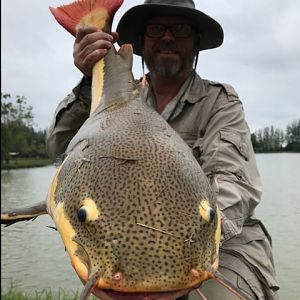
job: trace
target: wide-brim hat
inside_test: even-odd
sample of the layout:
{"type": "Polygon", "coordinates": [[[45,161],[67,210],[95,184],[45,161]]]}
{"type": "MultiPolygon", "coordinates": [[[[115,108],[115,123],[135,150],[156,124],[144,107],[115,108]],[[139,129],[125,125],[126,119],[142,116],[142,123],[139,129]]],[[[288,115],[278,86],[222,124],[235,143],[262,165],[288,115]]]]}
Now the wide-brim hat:
{"type": "Polygon", "coordinates": [[[223,41],[223,30],[220,24],[212,18],[195,8],[195,3],[191,0],[146,0],[144,4],[135,6],[127,11],[120,20],[117,29],[119,36],[118,44],[120,45],[128,43],[132,44],[134,53],[141,56],[142,54],[142,37],[147,20],[155,16],[176,15],[186,17],[200,35],[199,51],[219,47],[223,41]]]}

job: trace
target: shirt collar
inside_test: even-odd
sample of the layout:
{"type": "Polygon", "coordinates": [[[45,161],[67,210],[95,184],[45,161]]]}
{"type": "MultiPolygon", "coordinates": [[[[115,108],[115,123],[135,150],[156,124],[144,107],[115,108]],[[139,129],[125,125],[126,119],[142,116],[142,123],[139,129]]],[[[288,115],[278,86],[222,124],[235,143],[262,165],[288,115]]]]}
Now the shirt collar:
{"type": "Polygon", "coordinates": [[[186,80],[189,81],[189,85],[184,95],[181,99],[181,101],[187,101],[190,103],[195,103],[200,101],[207,96],[207,93],[203,79],[196,73],[192,73],[188,79],[186,80]]]}
{"type": "MultiPolygon", "coordinates": [[[[181,102],[187,101],[191,103],[195,103],[206,97],[207,93],[204,82],[200,75],[193,71],[183,84],[178,93],[173,99],[179,97],[181,102]]],[[[151,88],[151,82],[149,86],[146,90],[144,94],[145,98],[148,98],[148,96],[152,95],[151,88]]],[[[147,76],[148,78],[148,73],[147,76]]]]}
{"type": "MultiPolygon", "coordinates": [[[[195,103],[201,101],[207,94],[204,83],[200,76],[196,72],[192,72],[190,76],[186,80],[181,87],[179,91],[175,97],[168,103],[164,110],[161,114],[165,120],[171,120],[178,116],[182,111],[186,103],[187,102],[191,103],[195,103]]],[[[148,105],[152,107],[156,106],[155,105],[155,101],[152,92],[151,83],[148,88],[143,91],[143,97],[148,105]]]]}

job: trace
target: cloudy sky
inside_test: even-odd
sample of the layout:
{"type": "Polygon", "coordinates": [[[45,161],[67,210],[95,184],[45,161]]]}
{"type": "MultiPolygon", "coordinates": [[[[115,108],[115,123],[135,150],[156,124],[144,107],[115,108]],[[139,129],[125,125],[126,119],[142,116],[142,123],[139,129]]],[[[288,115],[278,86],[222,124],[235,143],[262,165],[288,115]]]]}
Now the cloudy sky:
{"type": "MultiPolygon", "coordinates": [[[[195,0],[196,7],[217,20],[223,27],[225,34],[224,44],[219,48],[212,50],[207,50],[200,53],[197,70],[203,78],[229,83],[234,86],[244,104],[246,117],[252,132],[263,127],[273,125],[277,128],[285,129],[288,123],[300,117],[300,93],[298,89],[300,82],[300,1],[296,0],[281,1],[277,0],[254,0],[248,1],[226,0],[195,0]]],[[[44,129],[49,126],[56,107],[60,100],[71,91],[72,87],[80,80],[81,74],[73,64],[72,50],[74,38],[55,21],[48,8],[50,6],[56,7],[71,2],[60,0],[5,0],[1,2],[2,78],[2,93],[25,96],[32,107],[38,128],[44,129]]],[[[129,8],[143,1],[124,0],[123,5],[116,14],[113,25],[114,30],[123,13],[129,8]]],[[[136,56],[133,71],[137,78],[141,75],[140,58],[136,56]]]]}

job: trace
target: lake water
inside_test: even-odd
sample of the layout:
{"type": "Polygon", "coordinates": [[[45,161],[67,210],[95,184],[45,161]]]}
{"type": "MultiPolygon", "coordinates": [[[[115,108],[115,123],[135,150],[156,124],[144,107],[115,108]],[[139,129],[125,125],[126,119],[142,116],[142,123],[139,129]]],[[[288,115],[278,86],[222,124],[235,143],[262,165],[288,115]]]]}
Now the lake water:
{"type": "MultiPolygon", "coordinates": [[[[300,154],[257,154],[257,160],[264,186],[264,192],[262,201],[257,211],[257,216],[262,218],[272,236],[276,268],[279,282],[281,286],[280,299],[285,300],[300,299],[300,290],[299,286],[300,278],[300,192],[300,154]]],[[[45,288],[71,290],[82,290],[82,285],[72,268],[59,235],[56,231],[47,227],[54,225],[51,218],[47,215],[39,217],[34,221],[16,224],[7,228],[1,227],[1,287],[6,288],[13,280],[22,291],[31,292],[45,288]]],[[[1,190],[1,209],[33,204],[45,199],[50,182],[56,170],[53,166],[48,167],[2,171],[1,190]]]]}

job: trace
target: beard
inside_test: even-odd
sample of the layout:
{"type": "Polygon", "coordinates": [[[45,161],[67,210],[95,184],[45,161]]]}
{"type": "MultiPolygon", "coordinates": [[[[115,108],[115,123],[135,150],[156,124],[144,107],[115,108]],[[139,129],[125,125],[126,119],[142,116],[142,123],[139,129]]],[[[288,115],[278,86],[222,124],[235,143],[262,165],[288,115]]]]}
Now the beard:
{"type": "Polygon", "coordinates": [[[166,78],[170,78],[179,74],[183,68],[183,62],[181,61],[176,61],[168,59],[160,60],[154,58],[154,61],[152,70],[149,71],[151,71],[154,73],[155,73],[161,77],[166,78]]]}
{"type": "Polygon", "coordinates": [[[145,62],[150,72],[159,76],[167,79],[175,76],[186,70],[190,70],[193,65],[195,54],[194,52],[187,56],[183,56],[179,50],[172,44],[163,45],[159,44],[151,51],[152,52],[145,55],[145,62]],[[161,58],[159,55],[159,51],[170,51],[176,53],[176,57],[165,57],[161,58]]]}

